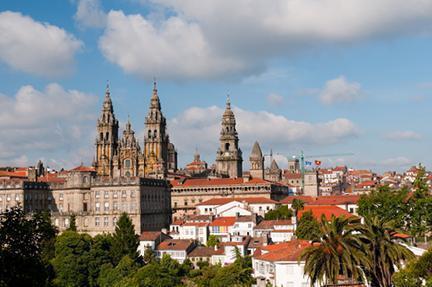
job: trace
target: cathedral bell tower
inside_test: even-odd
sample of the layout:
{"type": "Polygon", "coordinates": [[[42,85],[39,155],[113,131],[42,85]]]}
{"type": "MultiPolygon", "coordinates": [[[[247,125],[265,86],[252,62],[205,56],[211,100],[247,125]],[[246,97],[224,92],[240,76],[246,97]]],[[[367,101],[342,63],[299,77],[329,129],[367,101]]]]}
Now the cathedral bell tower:
{"type": "Polygon", "coordinates": [[[154,82],[153,93],[151,98],[149,110],[145,120],[144,150],[145,164],[144,173],[151,176],[154,175],[158,177],[164,177],[167,171],[168,153],[169,138],[166,132],[166,120],[161,111],[161,107],[157,89],[156,82],[154,82]]]}
{"type": "Polygon", "coordinates": [[[98,175],[103,176],[113,176],[113,158],[116,153],[117,149],[118,139],[118,130],[119,126],[118,121],[115,117],[112,103],[110,95],[109,85],[107,84],[103,105],[102,109],[101,114],[97,122],[96,154],[95,162],[94,164],[98,175]]]}
{"type": "Polygon", "coordinates": [[[220,145],[217,151],[216,160],[216,172],[219,176],[226,177],[234,178],[238,177],[242,177],[242,152],[238,145],[239,140],[237,131],[236,130],[236,122],[234,114],[232,110],[229,97],[227,97],[226,106],[222,119],[220,137],[220,145]]]}

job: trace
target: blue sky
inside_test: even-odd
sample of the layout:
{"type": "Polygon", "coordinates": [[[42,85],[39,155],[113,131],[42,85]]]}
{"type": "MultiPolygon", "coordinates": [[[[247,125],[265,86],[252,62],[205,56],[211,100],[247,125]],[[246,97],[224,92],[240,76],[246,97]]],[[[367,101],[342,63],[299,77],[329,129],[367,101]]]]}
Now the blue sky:
{"type": "Polygon", "coordinates": [[[432,1],[374,1],[370,0],[280,1],[206,1],[191,0],[183,1],[159,0],[99,1],[95,0],[67,1],[40,1],[6,0],[0,2],[0,152],[0,165],[31,165],[41,158],[51,166],[69,168],[82,162],[91,164],[96,123],[107,79],[110,81],[115,112],[122,125],[130,114],[133,127],[142,142],[143,124],[151,93],[153,76],[157,78],[160,98],[171,138],[178,150],[181,166],[190,161],[196,148],[207,162],[213,163],[217,146],[220,119],[228,93],[237,114],[240,145],[244,153],[244,168],[248,169],[248,157],[253,141],[258,140],[266,154],[272,149],[280,164],[285,165],[283,155],[296,155],[303,149],[306,154],[355,153],[348,157],[322,158],[324,165],[347,164],[352,167],[379,170],[403,170],[419,161],[430,167],[432,160],[430,153],[431,133],[432,61],[430,55],[432,48],[432,1]]]}

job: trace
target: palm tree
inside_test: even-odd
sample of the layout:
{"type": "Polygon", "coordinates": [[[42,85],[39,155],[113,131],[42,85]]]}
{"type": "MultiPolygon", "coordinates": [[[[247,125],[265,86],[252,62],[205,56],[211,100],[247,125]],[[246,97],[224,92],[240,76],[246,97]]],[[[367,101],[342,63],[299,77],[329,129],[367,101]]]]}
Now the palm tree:
{"type": "Polygon", "coordinates": [[[295,198],[292,202],[291,206],[294,211],[296,220],[298,220],[297,217],[298,211],[303,209],[304,207],[304,202],[300,199],[295,198]]]}
{"type": "Polygon", "coordinates": [[[360,231],[363,234],[362,239],[367,256],[370,262],[365,269],[366,273],[371,277],[372,285],[373,286],[385,287],[392,286],[391,279],[396,270],[401,268],[404,261],[408,260],[414,257],[413,253],[405,246],[396,241],[401,239],[396,236],[397,232],[395,231],[393,222],[385,221],[375,216],[370,218],[365,217],[365,222],[360,231]]]}
{"type": "Polygon", "coordinates": [[[354,217],[347,218],[343,217],[335,217],[333,214],[330,222],[322,215],[320,229],[323,236],[318,240],[312,241],[312,246],[305,249],[300,258],[305,261],[304,272],[311,278],[311,286],[317,282],[321,284],[336,284],[339,275],[349,278],[358,279],[361,275],[361,271],[358,267],[367,263],[367,259],[362,249],[362,234],[357,231],[358,225],[358,219],[354,217]]]}

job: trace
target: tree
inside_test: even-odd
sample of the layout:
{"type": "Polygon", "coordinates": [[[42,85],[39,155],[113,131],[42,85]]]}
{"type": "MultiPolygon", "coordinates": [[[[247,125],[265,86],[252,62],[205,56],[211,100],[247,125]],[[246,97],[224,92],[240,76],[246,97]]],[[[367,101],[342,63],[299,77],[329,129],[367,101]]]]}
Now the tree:
{"type": "Polygon", "coordinates": [[[69,226],[67,230],[74,231],[76,232],[77,231],[76,220],[76,215],[74,214],[73,213],[70,217],[70,222],[69,226]]]}
{"type": "Polygon", "coordinates": [[[320,226],[318,222],[314,217],[311,211],[306,211],[308,212],[304,212],[302,216],[298,222],[297,228],[295,232],[296,237],[300,239],[309,240],[319,240],[319,239],[322,235],[320,230],[320,226]]]}
{"type": "Polygon", "coordinates": [[[408,248],[398,243],[397,240],[401,240],[396,235],[393,222],[389,222],[377,217],[370,218],[365,218],[365,223],[360,230],[362,234],[363,245],[367,255],[369,263],[364,265],[366,273],[371,277],[372,286],[383,287],[387,287],[392,286],[392,276],[395,272],[396,268],[401,269],[403,262],[413,258],[414,256],[408,248]]]}
{"type": "Polygon", "coordinates": [[[121,282],[125,278],[134,274],[138,270],[138,266],[129,256],[124,256],[120,261],[118,265],[114,269],[111,264],[104,264],[101,268],[99,276],[97,280],[100,287],[110,287],[116,285],[114,284],[121,282]]]}
{"type": "Polygon", "coordinates": [[[143,260],[145,264],[151,263],[152,262],[156,260],[155,254],[154,254],[153,250],[149,247],[147,247],[144,252],[143,260]]]}
{"type": "Polygon", "coordinates": [[[30,217],[26,216],[23,210],[19,207],[14,207],[0,214],[0,286],[44,286],[50,278],[50,270],[49,261],[51,257],[52,241],[57,231],[52,225],[48,213],[36,213],[30,217]]]}
{"type": "Polygon", "coordinates": [[[289,219],[291,218],[293,214],[291,209],[289,209],[286,205],[282,205],[284,206],[281,206],[276,209],[268,211],[265,215],[265,220],[272,220],[285,219],[289,219]]]}
{"type": "Polygon", "coordinates": [[[430,249],[417,259],[411,261],[402,269],[393,275],[393,282],[396,287],[413,287],[422,286],[423,282],[432,283],[432,249],[430,249]]]}
{"type": "Polygon", "coordinates": [[[209,247],[213,247],[218,245],[219,243],[219,237],[218,237],[215,235],[210,235],[208,238],[206,245],[209,247]]]}
{"type": "Polygon", "coordinates": [[[117,223],[114,234],[112,240],[112,255],[113,261],[115,265],[124,257],[122,256],[128,255],[132,259],[138,262],[140,258],[139,254],[137,250],[139,243],[139,237],[135,233],[134,225],[131,220],[126,213],[122,213],[117,223]]]}
{"type": "Polygon", "coordinates": [[[111,235],[104,234],[102,235],[98,235],[92,238],[91,244],[91,248],[89,253],[88,272],[89,276],[88,280],[89,282],[89,286],[98,286],[98,278],[100,274],[101,267],[107,264],[112,266],[113,262],[111,255],[112,239],[111,235]]]}
{"type": "Polygon", "coordinates": [[[57,286],[68,286],[72,287],[85,286],[89,286],[89,263],[91,260],[90,254],[91,246],[91,237],[86,234],[79,234],[73,231],[66,231],[59,236],[58,235],[55,245],[55,257],[52,262],[56,275],[56,277],[52,282],[57,286]]]}
{"type": "Polygon", "coordinates": [[[297,220],[298,211],[303,209],[304,207],[304,201],[303,201],[299,199],[295,198],[294,200],[293,198],[292,204],[291,206],[294,211],[294,213],[297,220]]]}
{"type": "Polygon", "coordinates": [[[396,228],[405,228],[407,221],[407,217],[409,214],[409,207],[407,203],[409,193],[407,189],[404,188],[396,191],[392,190],[387,186],[380,186],[377,190],[373,190],[369,195],[362,195],[358,203],[358,213],[363,217],[379,217],[386,221],[393,221],[396,228]]]}
{"type": "Polygon", "coordinates": [[[325,216],[322,216],[320,228],[322,235],[320,239],[313,241],[313,245],[305,249],[301,256],[301,260],[305,261],[304,273],[310,277],[312,286],[317,282],[321,283],[327,283],[336,284],[339,275],[343,275],[347,278],[352,278],[357,279],[361,272],[358,266],[362,266],[367,262],[365,254],[362,251],[362,243],[360,235],[356,233],[358,224],[355,218],[336,217],[333,215],[330,222],[326,220],[325,216]]]}

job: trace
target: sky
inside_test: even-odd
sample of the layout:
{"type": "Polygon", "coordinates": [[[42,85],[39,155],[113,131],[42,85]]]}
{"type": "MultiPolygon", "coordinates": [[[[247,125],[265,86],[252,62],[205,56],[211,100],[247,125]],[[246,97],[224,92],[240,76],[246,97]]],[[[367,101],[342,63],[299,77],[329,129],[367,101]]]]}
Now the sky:
{"type": "Polygon", "coordinates": [[[168,121],[168,133],[177,150],[180,167],[191,161],[196,149],[209,164],[214,163],[219,135],[221,118],[228,93],[235,113],[245,169],[249,168],[249,153],[256,139],[267,157],[271,152],[281,167],[287,166],[287,158],[303,153],[311,160],[320,159],[325,167],[340,164],[379,171],[392,170],[402,171],[417,163],[432,166],[431,142],[432,80],[432,0],[301,0],[240,0],[236,1],[220,0],[116,0],[66,0],[48,1],[0,0],[0,166],[16,166],[33,165],[40,159],[53,168],[71,168],[82,163],[89,164],[93,161],[97,118],[100,112],[106,84],[109,80],[114,109],[122,130],[129,116],[142,146],[144,123],[152,91],[152,82],[156,77],[163,112],[168,121]]]}

